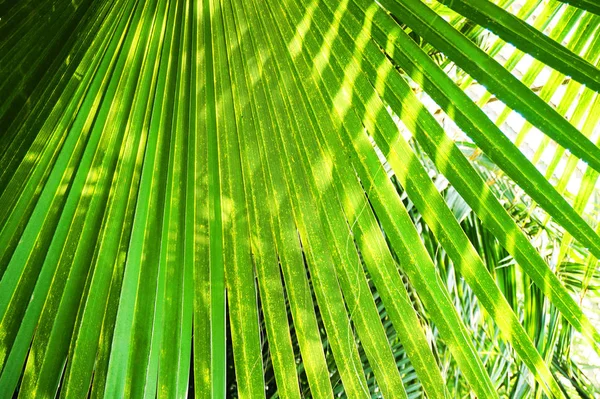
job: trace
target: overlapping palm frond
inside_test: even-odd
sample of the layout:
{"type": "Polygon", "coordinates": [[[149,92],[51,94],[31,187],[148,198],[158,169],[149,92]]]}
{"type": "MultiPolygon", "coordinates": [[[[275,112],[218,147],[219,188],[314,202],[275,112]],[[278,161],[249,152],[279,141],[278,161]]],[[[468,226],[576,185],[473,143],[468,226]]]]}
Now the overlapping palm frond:
{"type": "Polygon", "coordinates": [[[232,0],[126,0],[33,2],[0,2],[0,331],[0,394],[10,397],[285,397],[507,397],[593,395],[585,376],[567,352],[574,332],[584,337],[588,349],[600,353],[600,335],[577,300],[596,288],[600,250],[599,223],[586,212],[600,169],[600,150],[596,144],[600,82],[600,17],[594,1],[528,1],[514,14],[508,11],[513,1],[331,0],[238,1],[232,0]],[[519,148],[532,126],[547,137],[535,150],[542,154],[549,142],[557,145],[547,168],[536,168],[541,155],[531,157],[519,148]],[[516,138],[503,132],[503,123],[513,110],[529,123],[516,138]],[[586,167],[577,198],[565,198],[566,185],[580,163],[586,167]],[[444,114],[471,142],[460,147],[435,114],[444,114]],[[508,107],[495,122],[482,107],[492,96],[508,107]],[[510,73],[525,53],[535,59],[523,78],[510,73]],[[518,49],[503,67],[495,58],[506,41],[518,49]],[[467,93],[474,80],[489,92],[478,105],[467,93]],[[529,88],[542,69],[552,72],[539,93],[529,88]],[[560,260],[549,259],[541,242],[555,246],[560,260]],[[558,105],[549,102],[565,81],[567,88],[558,105]],[[500,38],[480,48],[482,33],[500,38]],[[553,175],[566,157],[559,180],[553,175]],[[506,187],[516,199],[508,202],[506,187]]]}

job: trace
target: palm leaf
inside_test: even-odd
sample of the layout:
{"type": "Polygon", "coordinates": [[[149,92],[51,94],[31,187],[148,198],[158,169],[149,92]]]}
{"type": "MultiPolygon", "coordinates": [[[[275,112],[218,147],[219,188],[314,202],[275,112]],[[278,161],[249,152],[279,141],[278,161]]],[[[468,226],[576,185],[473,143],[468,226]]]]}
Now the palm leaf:
{"type": "Polygon", "coordinates": [[[567,353],[573,329],[583,335],[592,349],[600,353],[600,334],[567,289],[579,290],[581,298],[596,287],[600,237],[583,213],[596,183],[600,152],[592,141],[600,78],[597,58],[599,19],[591,2],[541,4],[531,0],[515,15],[507,11],[512,1],[441,1],[452,9],[418,0],[282,1],[176,0],[33,3],[0,1],[1,60],[0,157],[0,391],[7,396],[116,397],[334,397],[447,397],[470,394],[480,397],[539,395],[567,397],[566,379],[574,390],[589,395],[589,384],[567,353]],[[561,146],[544,175],[499,126],[513,109],[561,146]],[[559,254],[562,261],[578,246],[586,264],[558,269],[535,243],[541,233],[563,240],[561,229],[567,231],[559,254]],[[464,91],[475,79],[508,106],[497,124],[464,91]],[[521,80],[510,73],[523,54],[517,52],[504,67],[494,58],[503,46],[501,39],[538,59],[521,80]],[[437,121],[425,97],[414,92],[424,91],[474,143],[460,147],[437,121]],[[564,199],[565,185],[580,159],[589,165],[576,201],[564,199]],[[544,66],[553,69],[548,85],[539,96],[528,88],[544,66]],[[574,78],[556,111],[548,102],[566,74],[574,78]],[[491,183],[473,153],[506,175],[491,183]],[[552,176],[566,149],[571,151],[564,174],[555,185],[552,176]],[[450,71],[457,66],[469,75],[460,87],[450,71]],[[485,28],[501,38],[484,51],[485,28]],[[555,19],[567,33],[542,31],[555,19]],[[521,196],[525,199],[510,206],[529,206],[516,213],[505,202],[521,196]],[[525,21],[539,8],[543,17],[531,26],[525,21]],[[539,224],[533,200],[548,214],[539,224]],[[577,34],[565,47],[560,43],[573,28],[577,34]],[[575,101],[578,108],[568,121],[564,116],[575,101]],[[537,288],[521,290],[519,281],[537,288]],[[522,226],[535,224],[535,234],[522,226]]]}

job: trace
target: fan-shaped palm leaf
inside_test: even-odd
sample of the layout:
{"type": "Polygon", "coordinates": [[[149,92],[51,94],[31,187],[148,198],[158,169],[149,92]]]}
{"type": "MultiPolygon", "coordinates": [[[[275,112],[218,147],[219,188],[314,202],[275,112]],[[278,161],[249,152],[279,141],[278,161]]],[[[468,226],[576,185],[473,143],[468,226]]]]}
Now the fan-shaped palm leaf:
{"type": "MultiPolygon", "coordinates": [[[[570,359],[553,357],[554,347],[564,347],[572,328],[583,335],[592,349],[600,353],[600,335],[565,286],[578,286],[584,294],[595,277],[600,237],[582,215],[600,170],[600,150],[591,140],[598,113],[584,117],[600,89],[597,6],[591,1],[543,4],[532,1],[516,16],[503,9],[513,2],[441,1],[457,13],[421,0],[339,1],[128,0],[32,2],[0,2],[0,271],[0,394],[10,397],[83,397],[267,397],[292,397],[412,397],[422,390],[429,398],[444,398],[465,390],[480,398],[499,397],[498,382],[514,363],[485,353],[490,348],[513,349],[521,372],[509,395],[567,396],[559,375],[569,375],[570,359]],[[562,275],[551,267],[520,222],[528,218],[511,215],[498,192],[444,130],[413,89],[416,85],[426,92],[487,157],[549,215],[586,254],[586,266],[562,275]],[[551,170],[544,176],[463,89],[412,39],[416,35],[445,57],[572,155],[563,177],[555,188],[551,170]],[[486,29],[538,60],[534,68],[552,68],[551,85],[539,96],[529,88],[535,73],[520,80],[493,58],[503,44],[492,45],[488,54],[469,38],[486,29]],[[514,290],[517,272],[495,273],[500,254],[513,259],[536,289],[524,297],[526,319],[522,320],[514,290]],[[565,182],[579,159],[590,166],[574,205],[563,197],[565,182]],[[578,34],[565,46],[542,31],[555,17],[578,34]],[[566,74],[573,79],[557,111],[547,101],[566,74]],[[227,332],[233,349],[236,392],[227,391],[227,332]],[[468,226],[488,231],[490,247],[479,245],[468,226]],[[563,118],[583,84],[585,89],[573,118],[563,118]],[[547,316],[552,322],[546,347],[538,339],[547,316]],[[533,27],[525,21],[538,8],[544,17],[533,27]],[[456,200],[435,185],[446,177],[456,200]],[[454,203],[473,210],[458,216],[454,203]],[[536,389],[522,388],[531,374],[536,389]],[[446,372],[449,363],[458,376],[455,382],[446,372]],[[564,338],[559,338],[561,317],[565,319],[564,338]],[[486,314],[479,326],[474,314],[486,314]],[[272,370],[274,384],[264,378],[272,370]]],[[[583,387],[577,373],[572,386],[583,387]]]]}

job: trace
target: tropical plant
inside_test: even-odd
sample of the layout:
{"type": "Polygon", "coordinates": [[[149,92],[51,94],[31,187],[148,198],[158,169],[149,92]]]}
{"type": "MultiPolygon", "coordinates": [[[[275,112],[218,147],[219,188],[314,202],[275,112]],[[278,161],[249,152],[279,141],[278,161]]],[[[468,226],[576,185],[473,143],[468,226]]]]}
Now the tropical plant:
{"type": "Polygon", "coordinates": [[[581,304],[598,289],[599,228],[595,197],[600,161],[596,129],[600,115],[600,8],[595,0],[546,1],[482,0],[310,0],[259,1],[193,0],[0,1],[0,396],[5,397],[287,397],[520,397],[593,397],[596,393],[571,352],[573,339],[583,337],[585,350],[600,353],[600,335],[581,304]],[[579,173],[582,181],[573,199],[568,196],[568,183],[579,173]],[[525,122],[517,133],[509,128],[516,111],[525,122]],[[487,110],[491,103],[502,105],[497,118],[487,110]],[[536,145],[528,137],[535,135],[543,137],[536,145]]]}

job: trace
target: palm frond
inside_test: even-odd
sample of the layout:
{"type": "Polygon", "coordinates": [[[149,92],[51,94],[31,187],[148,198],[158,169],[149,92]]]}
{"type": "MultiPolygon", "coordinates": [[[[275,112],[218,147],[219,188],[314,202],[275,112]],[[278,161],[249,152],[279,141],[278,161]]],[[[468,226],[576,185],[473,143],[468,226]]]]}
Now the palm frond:
{"type": "Polygon", "coordinates": [[[0,340],[0,391],[4,396],[33,397],[331,397],[439,398],[462,397],[593,396],[591,384],[568,353],[575,331],[586,339],[588,348],[600,354],[600,333],[575,299],[598,289],[599,227],[585,212],[596,186],[600,157],[594,130],[598,123],[600,22],[597,7],[590,1],[555,2],[529,1],[513,15],[510,1],[345,0],[341,1],[130,0],[23,2],[0,2],[0,340]],[[531,126],[547,135],[531,159],[518,148],[531,126]],[[501,125],[514,109],[528,122],[513,142],[501,125]],[[469,138],[455,141],[436,119],[430,100],[469,138]],[[566,185],[581,160],[588,165],[575,198],[565,198],[566,185]],[[496,122],[481,106],[493,95],[507,106],[496,122]],[[537,162],[551,139],[558,144],[549,167],[541,171],[537,162]],[[490,91],[479,104],[464,91],[475,80],[490,91]],[[523,78],[510,73],[526,53],[535,59],[523,78]],[[530,88],[543,67],[552,72],[539,95],[530,88]],[[494,58],[508,42],[517,48],[504,67],[494,58]],[[555,108],[550,100],[569,76],[565,95],[555,108]],[[559,179],[554,178],[562,159],[566,164],[559,179]],[[456,67],[469,76],[454,75],[456,67]]]}

